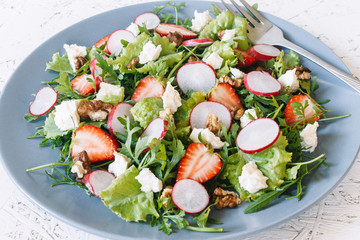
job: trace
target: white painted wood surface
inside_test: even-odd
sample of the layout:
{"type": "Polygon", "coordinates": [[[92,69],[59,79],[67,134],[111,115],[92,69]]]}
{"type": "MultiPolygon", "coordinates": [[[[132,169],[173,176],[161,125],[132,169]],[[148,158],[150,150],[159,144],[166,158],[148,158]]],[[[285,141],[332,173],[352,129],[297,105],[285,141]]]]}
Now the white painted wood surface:
{"type": "MultiPolygon", "coordinates": [[[[29,53],[43,42],[56,33],[79,21],[102,12],[115,8],[148,1],[142,0],[89,0],[85,1],[73,0],[62,0],[52,1],[34,0],[30,1],[22,0],[1,0],[0,5],[0,40],[1,44],[0,59],[0,91],[14,70],[29,53]]],[[[344,62],[355,76],[360,77],[360,28],[358,24],[360,16],[360,1],[350,0],[274,0],[270,1],[262,0],[249,0],[250,3],[259,3],[259,9],[278,16],[293,23],[309,32],[321,40],[335,52],[344,62]]],[[[299,216],[277,227],[250,237],[246,240],[268,239],[360,239],[360,176],[360,159],[358,155],[354,166],[337,188],[321,202],[299,216]]],[[[84,232],[74,228],[63,222],[57,220],[31,202],[11,181],[0,165],[0,239],[86,239],[93,240],[102,238],[84,232]]]]}

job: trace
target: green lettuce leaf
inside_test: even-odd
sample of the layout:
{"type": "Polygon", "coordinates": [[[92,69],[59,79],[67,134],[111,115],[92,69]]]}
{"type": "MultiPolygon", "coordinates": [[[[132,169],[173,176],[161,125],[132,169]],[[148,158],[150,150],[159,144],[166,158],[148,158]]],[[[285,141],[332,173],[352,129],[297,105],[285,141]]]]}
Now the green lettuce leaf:
{"type": "Polygon", "coordinates": [[[140,101],[134,105],[134,107],[130,110],[135,120],[139,122],[141,127],[146,127],[151,121],[159,116],[159,112],[164,109],[163,108],[163,103],[161,98],[151,97],[149,98],[145,98],[140,101]]]}
{"type": "Polygon", "coordinates": [[[248,200],[246,201],[254,200],[266,192],[273,190],[279,187],[283,183],[285,178],[289,176],[289,172],[288,174],[286,168],[287,163],[291,161],[291,153],[287,152],[285,149],[288,144],[286,138],[281,134],[276,142],[270,147],[258,153],[252,154],[248,154],[240,152],[229,157],[229,160],[225,170],[224,176],[227,177],[230,182],[239,193],[242,200],[248,200]],[[240,187],[238,178],[241,174],[243,165],[251,161],[255,161],[258,167],[263,174],[268,178],[267,182],[268,188],[259,191],[253,194],[249,193],[240,187]]]}
{"type": "Polygon", "coordinates": [[[189,126],[189,118],[191,110],[193,109],[195,105],[201,102],[205,101],[206,95],[203,91],[198,91],[200,92],[194,92],[192,93],[190,98],[184,102],[182,104],[178,109],[176,113],[174,114],[175,124],[178,127],[185,127],[189,126]]]}
{"type": "Polygon", "coordinates": [[[60,94],[61,94],[72,97],[76,99],[78,99],[81,97],[76,93],[75,93],[71,86],[70,78],[69,77],[68,73],[64,72],[60,72],[59,76],[56,80],[56,82],[59,84],[53,89],[60,94]]]}
{"type": "Polygon", "coordinates": [[[160,57],[159,59],[155,61],[151,61],[147,63],[142,67],[141,68],[137,68],[137,71],[141,73],[148,73],[152,75],[157,76],[163,77],[168,71],[173,66],[182,59],[183,52],[178,52],[180,53],[175,53],[160,57]]]}
{"type": "Polygon", "coordinates": [[[64,54],[61,58],[58,51],[57,53],[53,54],[51,62],[47,62],[46,65],[46,69],[44,70],[52,70],[58,72],[63,72],[72,73],[74,72],[72,68],[68,59],[67,54],[64,54]]]}
{"type": "Polygon", "coordinates": [[[109,104],[115,105],[123,101],[124,97],[124,89],[125,88],[121,87],[121,93],[118,95],[105,95],[98,97],[97,95],[96,100],[100,100],[106,103],[111,103],[109,104]]]}
{"type": "Polygon", "coordinates": [[[125,173],[116,178],[108,188],[101,192],[100,191],[100,196],[105,205],[109,207],[116,214],[123,219],[127,221],[146,221],[146,215],[152,215],[157,218],[160,216],[156,210],[153,199],[153,192],[145,193],[140,190],[141,185],[135,178],[139,173],[138,169],[134,166],[131,166],[125,173]]]}
{"type": "Polygon", "coordinates": [[[47,117],[45,120],[44,125],[45,123],[43,130],[44,130],[45,138],[54,139],[57,137],[65,135],[67,132],[68,131],[63,131],[59,129],[54,120],[55,115],[54,112],[51,112],[47,117]]]}
{"type": "Polygon", "coordinates": [[[230,43],[222,41],[216,41],[209,47],[208,47],[204,56],[204,60],[205,59],[212,53],[215,52],[221,57],[225,60],[228,60],[233,61],[236,57],[236,56],[230,44],[230,43]]]}

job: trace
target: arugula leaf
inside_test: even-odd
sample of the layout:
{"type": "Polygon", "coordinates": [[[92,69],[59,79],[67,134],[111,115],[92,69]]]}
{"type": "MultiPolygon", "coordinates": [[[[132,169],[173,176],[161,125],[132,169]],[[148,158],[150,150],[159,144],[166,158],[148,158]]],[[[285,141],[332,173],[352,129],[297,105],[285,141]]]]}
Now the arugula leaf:
{"type": "Polygon", "coordinates": [[[46,69],[44,70],[52,70],[58,72],[64,72],[73,74],[73,69],[69,62],[67,54],[64,54],[61,58],[58,51],[57,53],[56,52],[52,57],[52,61],[46,63],[46,69]]]}
{"type": "Polygon", "coordinates": [[[194,217],[193,218],[192,220],[195,221],[200,228],[205,228],[208,221],[209,214],[211,209],[211,207],[215,206],[219,201],[219,199],[218,197],[214,203],[209,205],[206,209],[201,212],[201,213],[194,217]]]}
{"type": "Polygon", "coordinates": [[[79,94],[75,93],[73,89],[71,88],[71,84],[69,76],[66,72],[60,72],[59,76],[56,80],[56,82],[59,84],[53,89],[60,94],[62,94],[71,97],[75,99],[79,99],[81,98],[79,94]]]}
{"type": "Polygon", "coordinates": [[[38,119],[38,116],[34,116],[29,113],[27,113],[24,115],[24,119],[29,122],[30,122],[34,121],[38,119]]]}

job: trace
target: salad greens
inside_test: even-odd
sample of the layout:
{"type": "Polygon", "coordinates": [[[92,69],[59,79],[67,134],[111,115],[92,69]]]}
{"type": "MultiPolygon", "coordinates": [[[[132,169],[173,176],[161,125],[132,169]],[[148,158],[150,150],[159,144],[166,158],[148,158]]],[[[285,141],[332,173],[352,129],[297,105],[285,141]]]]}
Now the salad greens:
{"type": "MultiPolygon", "coordinates": [[[[221,232],[225,230],[220,227],[208,227],[222,223],[208,217],[211,210],[220,203],[220,199],[216,198],[202,211],[190,217],[175,205],[170,195],[163,196],[161,192],[143,192],[140,183],[136,178],[141,170],[148,168],[161,182],[164,186],[173,186],[176,181],[180,162],[192,141],[190,137],[191,129],[189,118],[194,106],[209,99],[209,93],[191,91],[181,94],[181,105],[173,115],[167,116],[166,135],[161,139],[142,137],[145,128],[164,111],[164,100],[159,97],[147,97],[135,102],[132,97],[140,81],[146,77],[153,77],[165,87],[168,82],[178,91],[175,76],[177,71],[190,57],[203,61],[215,52],[224,60],[220,68],[216,70],[219,81],[225,77],[234,79],[232,68],[238,68],[238,62],[244,63],[244,56],[233,50],[237,48],[246,51],[253,45],[247,37],[247,22],[245,18],[235,16],[229,11],[220,12],[214,7],[212,20],[198,33],[198,38],[209,38],[213,40],[212,44],[193,47],[181,45],[178,47],[165,36],[161,36],[155,31],[147,29],[145,24],[139,27],[140,33],[133,42],[122,42],[124,47],[118,57],[106,51],[106,45],[94,46],[87,51],[86,62],[76,73],[72,69],[67,54],[54,53],[51,61],[46,64],[46,70],[58,72],[58,76],[45,84],[52,87],[58,94],[57,105],[69,100],[77,100],[81,102],[88,100],[98,100],[115,105],[120,102],[126,102],[133,105],[130,111],[134,121],[127,116],[116,118],[125,129],[125,134],[116,131],[113,136],[118,144],[117,151],[130,159],[130,167],[122,174],[116,177],[106,189],[100,192],[101,201],[123,220],[137,222],[142,221],[147,222],[169,235],[176,229],[185,229],[204,232],[221,232]],[[92,93],[82,94],[73,87],[73,79],[84,74],[91,74],[89,61],[97,59],[97,67],[103,71],[95,70],[94,77],[86,79],[92,84],[92,93]],[[150,41],[156,46],[161,45],[161,55],[155,60],[129,67],[129,63],[140,55],[145,44],[150,41]],[[121,94],[117,95],[110,94],[98,97],[97,78],[122,88],[121,94]],[[234,38],[223,42],[218,36],[218,31],[236,29],[234,38]]],[[[284,111],[293,97],[300,94],[312,99],[318,86],[315,76],[310,79],[301,79],[299,89],[293,93],[283,90],[276,96],[265,97],[253,93],[242,85],[234,89],[234,93],[240,98],[242,107],[256,111],[256,116],[246,113],[242,115],[251,120],[262,117],[274,119],[280,127],[280,136],[271,146],[257,153],[245,153],[238,148],[236,142],[237,135],[242,128],[239,119],[232,119],[232,124],[229,130],[223,124],[216,133],[220,140],[227,143],[221,148],[208,150],[221,157],[222,167],[219,173],[204,184],[210,196],[217,186],[238,193],[239,200],[251,202],[244,213],[259,212],[282,194],[300,200],[305,193],[304,178],[322,164],[326,166],[324,153],[315,157],[305,154],[301,132],[308,124],[314,123],[314,118],[322,116],[322,120],[327,120],[345,117],[326,118],[327,110],[317,102],[314,108],[315,114],[309,118],[306,114],[309,103],[292,102],[293,114],[301,119],[294,124],[287,124],[284,111]],[[267,178],[267,187],[251,194],[238,182],[244,167],[248,162],[254,162],[263,175],[267,178]]],[[[30,122],[44,120],[44,125],[37,128],[36,134],[28,138],[42,137],[40,146],[50,146],[60,149],[60,159],[55,162],[26,170],[29,172],[47,167],[46,174],[54,181],[53,185],[64,184],[75,185],[83,189],[91,196],[92,193],[72,171],[75,157],[72,153],[73,141],[76,129],[60,130],[55,121],[56,110],[52,110],[44,118],[25,113],[25,119],[30,122]]],[[[291,51],[287,54],[283,50],[278,57],[240,69],[246,73],[260,68],[271,73],[274,78],[279,79],[287,70],[302,66],[298,54],[291,51]]],[[[190,29],[192,23],[191,18],[181,19],[179,16],[186,3],[176,4],[169,2],[163,5],[155,7],[152,12],[158,15],[162,23],[174,24],[190,29]]],[[[82,118],[79,127],[86,125],[93,125],[105,132],[109,131],[106,120],[96,121],[82,118]]],[[[92,170],[107,170],[113,160],[92,162],[90,166],[92,170]]],[[[203,142],[200,133],[199,140],[203,142]]],[[[325,104],[329,99],[320,103],[325,104]]]]}

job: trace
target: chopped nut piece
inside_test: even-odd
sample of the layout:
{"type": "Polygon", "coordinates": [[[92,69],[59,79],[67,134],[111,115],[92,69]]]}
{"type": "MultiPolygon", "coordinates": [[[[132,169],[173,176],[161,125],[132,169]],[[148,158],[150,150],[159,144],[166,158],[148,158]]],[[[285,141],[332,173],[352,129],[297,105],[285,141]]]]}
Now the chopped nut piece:
{"type": "Polygon", "coordinates": [[[182,36],[179,32],[175,31],[176,32],[171,32],[167,35],[167,39],[168,38],[170,42],[172,42],[176,44],[176,47],[178,47],[182,44],[183,40],[182,36]]]}
{"type": "Polygon", "coordinates": [[[167,108],[159,112],[159,118],[166,120],[169,118],[172,119],[173,117],[173,116],[169,108],[167,108]]]}
{"type": "Polygon", "coordinates": [[[261,66],[258,66],[256,69],[256,71],[261,71],[268,72],[271,76],[273,73],[272,69],[268,68],[265,68],[261,66]]]}
{"type": "Polygon", "coordinates": [[[80,116],[81,117],[85,118],[89,118],[93,121],[104,121],[110,112],[113,106],[111,104],[102,102],[101,100],[84,100],[83,102],[82,100],[77,110],[80,116]]]}
{"type": "Polygon", "coordinates": [[[71,169],[71,172],[77,174],[76,181],[80,183],[83,183],[83,179],[85,175],[90,173],[92,171],[90,167],[91,162],[90,161],[86,151],[85,150],[75,155],[77,156],[73,159],[74,163],[71,169]]]}
{"type": "Polygon", "coordinates": [[[75,56],[74,62],[75,70],[78,71],[87,61],[87,59],[83,57],[79,56],[77,56],[76,58],[75,56]]]}
{"type": "Polygon", "coordinates": [[[195,62],[195,61],[199,61],[199,59],[193,56],[190,56],[188,60],[188,63],[195,62]]]}
{"type": "Polygon", "coordinates": [[[231,85],[232,86],[236,88],[240,87],[243,81],[241,78],[234,78],[234,79],[228,76],[223,76],[225,77],[220,77],[219,81],[222,83],[226,83],[231,85]]]}
{"type": "Polygon", "coordinates": [[[209,113],[206,119],[206,123],[205,128],[207,128],[212,132],[215,134],[217,134],[219,130],[222,126],[222,122],[220,121],[218,121],[218,117],[216,115],[209,113]]]}
{"type": "MultiPolygon", "coordinates": [[[[160,200],[170,197],[172,193],[173,187],[171,186],[166,186],[163,190],[161,196],[160,195],[160,200]]],[[[168,201],[164,201],[166,200],[162,201],[162,204],[165,206],[163,207],[167,207],[168,201]]]]}
{"type": "Polygon", "coordinates": [[[221,40],[225,33],[225,30],[222,30],[218,31],[217,35],[219,39],[220,40],[221,40]]]}
{"type": "Polygon", "coordinates": [[[219,210],[220,209],[227,207],[234,208],[241,203],[241,201],[238,195],[234,192],[224,190],[218,187],[214,190],[214,192],[212,198],[212,202],[215,202],[217,198],[219,198],[219,202],[215,205],[215,208],[219,210]]]}
{"type": "Polygon", "coordinates": [[[232,109],[230,110],[232,115],[235,120],[239,120],[244,114],[245,111],[243,107],[241,107],[237,109],[232,109]]]}
{"type": "Polygon", "coordinates": [[[311,71],[306,67],[302,67],[304,66],[298,67],[297,65],[296,69],[296,73],[295,73],[298,79],[303,80],[309,80],[311,77],[311,73],[310,75],[311,71]]]}
{"type": "Polygon", "coordinates": [[[139,62],[139,58],[138,57],[134,57],[129,63],[126,68],[130,70],[131,70],[133,66],[136,67],[139,62]]]}

